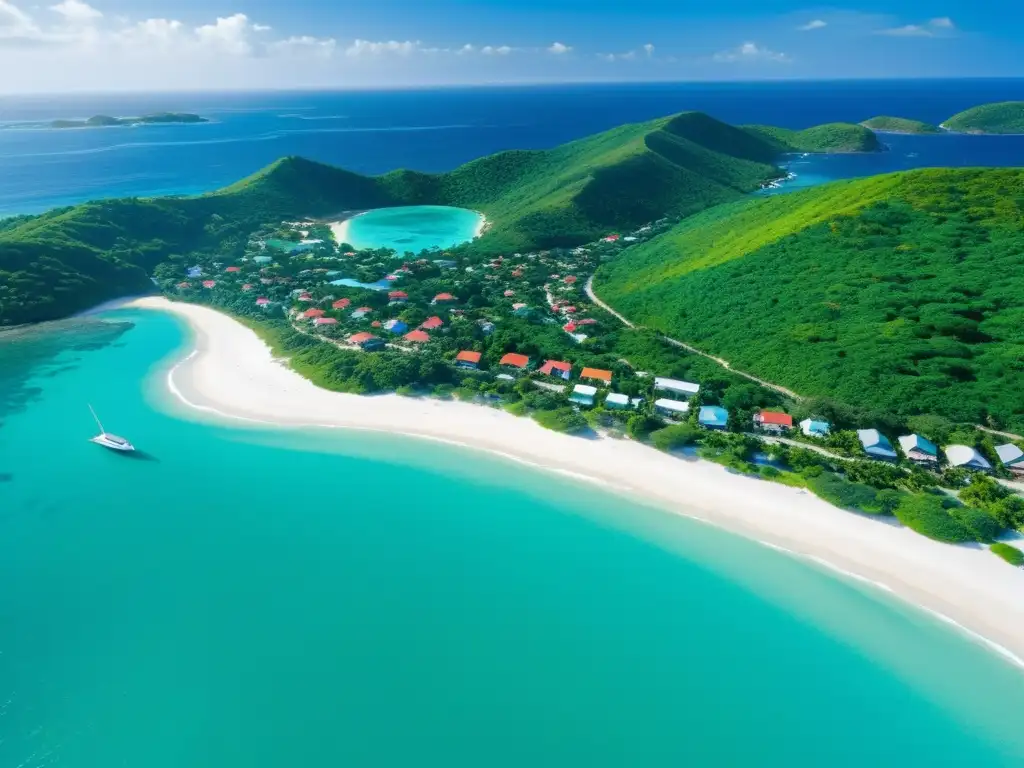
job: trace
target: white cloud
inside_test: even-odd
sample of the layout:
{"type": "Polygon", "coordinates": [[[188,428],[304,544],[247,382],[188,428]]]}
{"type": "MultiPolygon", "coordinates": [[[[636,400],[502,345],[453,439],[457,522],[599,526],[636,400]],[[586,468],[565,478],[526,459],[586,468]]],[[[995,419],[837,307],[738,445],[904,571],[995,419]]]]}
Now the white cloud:
{"type": "Polygon", "coordinates": [[[643,49],[647,56],[649,57],[653,56],[653,54],[655,47],[652,43],[648,43],[643,46],[643,49]]]}
{"type": "Polygon", "coordinates": [[[547,48],[547,52],[557,55],[563,55],[573,51],[572,47],[559,42],[555,42],[547,48]]]}
{"type": "Polygon", "coordinates": [[[238,55],[245,55],[252,52],[252,45],[248,39],[248,35],[252,27],[246,14],[238,13],[228,17],[218,17],[215,23],[201,26],[195,29],[195,34],[201,44],[228,53],[238,55]]]}
{"type": "Polygon", "coordinates": [[[877,34],[898,37],[931,37],[948,36],[956,32],[957,28],[951,17],[936,17],[923,24],[911,24],[878,30],[877,34]]]}
{"type": "Polygon", "coordinates": [[[28,14],[6,0],[0,0],[0,39],[6,39],[25,38],[37,36],[40,31],[28,14]]]}
{"type": "Polygon", "coordinates": [[[394,54],[407,56],[420,49],[421,44],[417,41],[388,41],[378,42],[356,39],[345,51],[346,55],[351,57],[374,56],[385,54],[394,54]]]}
{"type": "Polygon", "coordinates": [[[271,31],[272,27],[268,25],[258,24],[253,24],[252,30],[256,32],[260,32],[271,31]]]}
{"type": "Polygon", "coordinates": [[[820,19],[816,19],[796,28],[800,31],[812,31],[824,28],[828,26],[826,21],[820,19]]]}
{"type": "Polygon", "coordinates": [[[92,22],[103,17],[103,13],[99,11],[81,0],[64,0],[61,3],[51,6],[50,10],[55,12],[64,17],[67,22],[72,23],[87,23],[92,22]]]}
{"type": "Polygon", "coordinates": [[[497,46],[497,47],[488,45],[480,49],[480,52],[485,55],[505,56],[513,52],[513,48],[507,45],[497,46]]]}
{"type": "Polygon", "coordinates": [[[299,54],[312,54],[323,57],[329,57],[333,55],[337,44],[334,38],[318,38],[306,35],[294,36],[267,44],[267,53],[274,54],[294,55],[299,54]]]}
{"type": "Polygon", "coordinates": [[[753,42],[745,42],[736,48],[716,53],[712,58],[716,62],[722,63],[763,62],[790,62],[790,57],[785,53],[773,51],[765,47],[760,46],[753,42]]]}

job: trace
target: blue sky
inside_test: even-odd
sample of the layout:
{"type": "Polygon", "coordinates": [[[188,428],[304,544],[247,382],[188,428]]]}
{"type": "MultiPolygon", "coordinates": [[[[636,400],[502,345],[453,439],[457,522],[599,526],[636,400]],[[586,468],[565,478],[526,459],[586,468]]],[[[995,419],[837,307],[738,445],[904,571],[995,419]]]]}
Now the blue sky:
{"type": "Polygon", "coordinates": [[[1002,0],[864,1],[832,6],[786,0],[671,0],[277,0],[0,0],[0,92],[95,90],[303,87],[393,87],[444,84],[643,80],[719,80],[1024,76],[1024,3],[1002,0]]]}

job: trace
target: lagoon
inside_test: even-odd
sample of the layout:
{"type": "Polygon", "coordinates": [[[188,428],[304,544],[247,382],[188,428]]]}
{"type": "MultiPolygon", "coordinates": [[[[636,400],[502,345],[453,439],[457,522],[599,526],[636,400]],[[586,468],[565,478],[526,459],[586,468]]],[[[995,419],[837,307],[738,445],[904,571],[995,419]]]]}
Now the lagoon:
{"type": "Polygon", "coordinates": [[[165,391],[166,371],[191,350],[190,333],[169,315],[119,310],[97,319],[67,321],[0,338],[0,610],[7,626],[0,652],[0,765],[270,768],[285,765],[613,766],[714,765],[802,766],[1012,765],[1024,760],[1024,738],[1017,722],[1024,703],[1020,671],[931,618],[881,593],[739,537],[626,500],[592,486],[458,447],[396,436],[332,430],[269,429],[186,410],[165,391]],[[85,440],[95,430],[84,402],[91,401],[109,428],[126,434],[145,454],[136,460],[103,451],[85,440]]]}
{"type": "Polygon", "coordinates": [[[375,209],[358,215],[334,227],[335,236],[339,243],[346,242],[358,249],[389,248],[400,254],[408,252],[414,253],[433,248],[444,249],[472,240],[478,233],[483,221],[482,215],[475,211],[447,206],[403,206],[399,207],[375,209]]]}

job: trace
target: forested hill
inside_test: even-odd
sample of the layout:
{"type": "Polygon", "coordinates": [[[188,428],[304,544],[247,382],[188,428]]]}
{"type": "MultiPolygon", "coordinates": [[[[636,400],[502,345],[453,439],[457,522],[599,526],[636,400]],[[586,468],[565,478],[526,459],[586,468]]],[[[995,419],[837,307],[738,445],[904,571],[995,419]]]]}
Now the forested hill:
{"type": "Polygon", "coordinates": [[[926,412],[957,420],[1024,431],[1024,202],[1024,170],[1013,169],[920,170],[837,183],[788,195],[731,204],[702,213],[598,270],[597,295],[630,318],[725,358],[737,366],[806,395],[817,395],[903,417],[926,412]]]}
{"type": "Polygon", "coordinates": [[[402,170],[372,178],[296,157],[286,158],[223,190],[193,198],[133,199],[94,202],[0,224],[0,325],[45,320],[67,315],[108,299],[147,290],[152,267],[171,256],[214,251],[228,259],[241,254],[251,231],[286,218],[327,216],[345,210],[415,204],[455,205],[483,211],[491,223],[490,232],[475,246],[484,253],[580,244],[611,230],[636,226],[667,215],[686,216],[720,203],[734,201],[781,174],[774,161],[785,151],[848,151],[848,144],[836,145],[836,127],[800,132],[737,129],[701,113],[689,112],[640,124],[630,124],[545,151],[510,151],[488,156],[441,175],[402,170]]]}

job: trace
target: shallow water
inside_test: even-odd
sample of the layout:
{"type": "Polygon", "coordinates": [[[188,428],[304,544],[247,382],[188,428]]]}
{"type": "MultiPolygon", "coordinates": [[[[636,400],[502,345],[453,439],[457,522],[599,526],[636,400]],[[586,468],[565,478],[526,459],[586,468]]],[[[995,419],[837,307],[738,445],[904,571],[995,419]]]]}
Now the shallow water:
{"type": "Polygon", "coordinates": [[[0,377],[5,385],[0,443],[0,605],[0,765],[230,768],[293,765],[607,766],[720,765],[796,766],[1019,765],[1024,758],[1024,675],[958,633],[862,584],[842,581],[806,563],[692,521],[635,505],[595,488],[473,452],[425,441],[335,430],[271,430],[203,423],[169,399],[163,384],[167,367],[188,349],[178,321],[156,313],[115,312],[116,327],[75,320],[15,345],[0,336],[0,377]],[[107,452],[85,441],[95,430],[85,402],[146,453],[135,460],[107,452]]]}
{"type": "Polygon", "coordinates": [[[423,250],[435,248],[444,249],[472,240],[481,220],[480,213],[465,209],[445,206],[401,206],[401,207],[374,209],[349,220],[346,240],[356,248],[390,248],[401,254],[407,252],[416,254],[423,250]]]}

